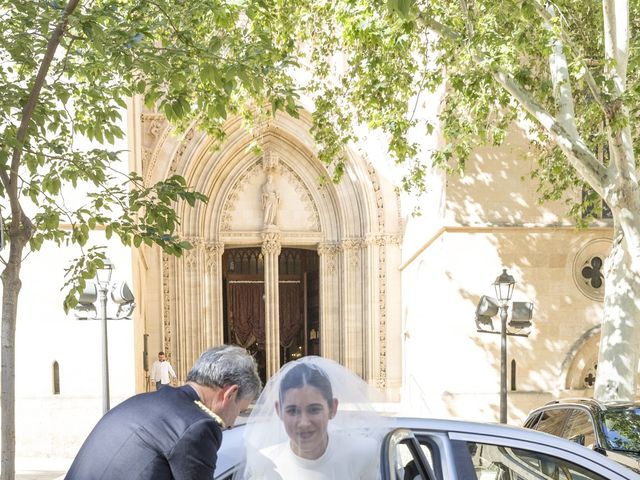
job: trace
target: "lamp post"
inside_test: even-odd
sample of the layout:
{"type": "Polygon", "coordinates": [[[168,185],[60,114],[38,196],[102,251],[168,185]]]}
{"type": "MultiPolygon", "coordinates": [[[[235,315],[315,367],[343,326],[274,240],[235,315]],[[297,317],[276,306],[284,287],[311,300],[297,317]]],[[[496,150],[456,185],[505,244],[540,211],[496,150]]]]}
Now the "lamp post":
{"type": "Polygon", "coordinates": [[[497,277],[494,283],[494,286],[499,305],[501,325],[500,333],[501,337],[500,378],[500,423],[507,424],[507,327],[508,303],[511,299],[516,281],[512,276],[508,274],[504,268],[502,274],[497,277]]]}
{"type": "Polygon", "coordinates": [[[101,330],[102,338],[102,368],[103,414],[106,414],[110,409],[109,375],[108,354],[108,341],[107,318],[107,294],[114,265],[109,259],[105,259],[103,266],[97,270],[96,278],[100,295],[101,313],[101,318],[102,326],[101,330]]]}
{"type": "Polygon", "coordinates": [[[498,276],[493,284],[495,290],[496,298],[483,295],[477,305],[475,319],[478,333],[486,333],[499,334],[501,338],[500,365],[500,423],[507,423],[507,336],[513,336],[528,337],[529,333],[526,329],[531,327],[531,323],[533,308],[533,302],[512,302],[511,320],[507,322],[510,301],[514,292],[515,280],[504,268],[502,273],[498,276]],[[494,330],[492,318],[500,312],[500,326],[499,331],[494,330]]]}
{"type": "Polygon", "coordinates": [[[103,414],[107,413],[110,407],[109,369],[108,348],[108,337],[107,320],[129,319],[135,307],[134,298],[132,293],[126,282],[110,283],[114,265],[109,259],[105,259],[102,267],[97,270],[95,282],[88,282],[79,299],[78,305],[75,309],[76,317],[81,320],[96,319],[101,319],[102,371],[102,382],[103,414]],[[108,316],[108,309],[107,294],[111,290],[111,300],[119,306],[114,316],[108,316]],[[94,304],[99,298],[100,312],[99,318],[94,304]]]}

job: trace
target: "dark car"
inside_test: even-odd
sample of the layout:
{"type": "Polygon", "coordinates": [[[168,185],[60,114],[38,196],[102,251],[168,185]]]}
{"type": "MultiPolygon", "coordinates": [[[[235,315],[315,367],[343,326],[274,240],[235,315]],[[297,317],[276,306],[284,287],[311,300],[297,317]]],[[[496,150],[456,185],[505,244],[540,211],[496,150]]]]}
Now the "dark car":
{"type": "Polygon", "coordinates": [[[532,411],[524,422],[524,427],[544,432],[568,439],[603,454],[620,463],[640,473],[640,403],[604,403],[587,398],[554,401],[532,411]]]}

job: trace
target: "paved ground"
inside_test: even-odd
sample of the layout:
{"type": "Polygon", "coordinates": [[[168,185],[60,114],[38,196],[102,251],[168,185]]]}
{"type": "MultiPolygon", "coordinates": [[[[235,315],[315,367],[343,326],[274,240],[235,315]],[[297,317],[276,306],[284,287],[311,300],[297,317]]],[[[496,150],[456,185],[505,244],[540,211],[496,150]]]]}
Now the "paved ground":
{"type": "Polygon", "coordinates": [[[21,472],[16,473],[16,480],[63,480],[64,478],[65,472],[53,472],[31,471],[21,472]]]}
{"type": "Polygon", "coordinates": [[[43,459],[33,458],[16,458],[16,480],[63,480],[66,473],[73,459],[63,459],[47,458],[43,459]]]}

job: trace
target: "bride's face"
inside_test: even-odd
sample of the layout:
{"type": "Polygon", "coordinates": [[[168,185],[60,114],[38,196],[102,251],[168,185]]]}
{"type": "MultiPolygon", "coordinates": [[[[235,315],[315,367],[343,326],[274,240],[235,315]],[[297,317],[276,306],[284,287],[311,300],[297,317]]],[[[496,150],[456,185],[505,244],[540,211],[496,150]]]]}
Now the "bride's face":
{"type": "Polygon", "coordinates": [[[327,429],[329,420],[335,416],[337,409],[338,402],[336,398],[329,403],[319,390],[315,387],[308,385],[299,388],[293,388],[286,391],[281,405],[275,405],[284,424],[286,432],[290,439],[292,448],[298,456],[309,459],[318,459],[326,449],[328,440],[327,429]]]}

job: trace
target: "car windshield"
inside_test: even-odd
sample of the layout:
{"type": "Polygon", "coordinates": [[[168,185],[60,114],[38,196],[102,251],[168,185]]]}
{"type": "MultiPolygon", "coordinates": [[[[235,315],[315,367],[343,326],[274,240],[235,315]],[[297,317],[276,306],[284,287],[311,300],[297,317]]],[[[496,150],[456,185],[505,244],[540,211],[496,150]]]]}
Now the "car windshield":
{"type": "Polygon", "coordinates": [[[608,410],[604,412],[605,436],[610,449],[617,450],[640,453],[640,407],[608,410]]]}

